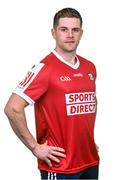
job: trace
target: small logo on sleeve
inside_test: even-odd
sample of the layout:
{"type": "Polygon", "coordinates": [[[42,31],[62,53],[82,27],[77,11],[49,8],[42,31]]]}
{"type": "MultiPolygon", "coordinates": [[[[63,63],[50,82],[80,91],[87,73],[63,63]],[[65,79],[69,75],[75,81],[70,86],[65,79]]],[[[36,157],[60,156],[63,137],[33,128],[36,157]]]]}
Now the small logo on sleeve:
{"type": "Polygon", "coordinates": [[[20,82],[19,87],[20,88],[24,88],[31,80],[34,75],[34,73],[30,72],[28,72],[27,75],[24,80],[20,82]]]}
{"type": "Polygon", "coordinates": [[[41,70],[43,68],[44,64],[43,63],[39,63],[35,65],[34,65],[27,74],[26,77],[22,80],[18,86],[19,88],[23,89],[27,88],[37,75],[41,70]]]}

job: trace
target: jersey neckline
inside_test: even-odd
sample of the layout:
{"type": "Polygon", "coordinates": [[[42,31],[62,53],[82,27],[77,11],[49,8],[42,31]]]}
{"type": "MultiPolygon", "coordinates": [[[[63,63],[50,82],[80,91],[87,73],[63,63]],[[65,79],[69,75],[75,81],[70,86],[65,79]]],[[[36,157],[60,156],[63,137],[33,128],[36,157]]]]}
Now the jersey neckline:
{"type": "Polygon", "coordinates": [[[61,55],[59,55],[54,49],[52,53],[62,62],[74,69],[77,69],[79,67],[80,63],[80,62],[77,56],[76,57],[77,61],[74,65],[70,63],[65,60],[64,59],[61,55]]]}

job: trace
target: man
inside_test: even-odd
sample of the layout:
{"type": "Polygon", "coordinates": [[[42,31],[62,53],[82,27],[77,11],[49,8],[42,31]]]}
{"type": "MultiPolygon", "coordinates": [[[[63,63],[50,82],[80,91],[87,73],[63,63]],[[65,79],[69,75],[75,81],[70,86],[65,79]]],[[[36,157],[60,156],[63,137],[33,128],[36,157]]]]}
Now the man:
{"type": "Polygon", "coordinates": [[[99,158],[95,142],[94,141],[94,128],[96,112],[96,101],[95,88],[96,70],[94,64],[80,56],[76,54],[76,50],[83,33],[82,26],[82,18],[77,10],[70,8],[64,8],[55,14],[52,32],[52,35],[56,42],[56,46],[53,52],[47,56],[38,64],[32,67],[32,68],[28,73],[26,78],[20,83],[11,96],[5,108],[5,112],[15,133],[20,139],[32,152],[38,158],[38,167],[41,171],[41,179],[98,179],[98,172],[99,158]],[[24,110],[28,104],[34,105],[35,111],[36,128],[37,136],[37,142],[32,135],[27,126],[25,113],[24,110]]]}

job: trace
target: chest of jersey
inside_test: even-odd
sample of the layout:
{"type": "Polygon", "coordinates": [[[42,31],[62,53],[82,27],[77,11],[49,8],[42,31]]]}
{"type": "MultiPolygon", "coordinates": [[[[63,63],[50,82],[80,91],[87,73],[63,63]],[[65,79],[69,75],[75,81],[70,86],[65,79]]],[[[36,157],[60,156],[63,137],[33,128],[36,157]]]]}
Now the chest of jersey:
{"type": "Polygon", "coordinates": [[[88,67],[83,66],[79,65],[81,66],[77,69],[74,69],[70,67],[67,66],[58,68],[59,69],[53,69],[53,72],[51,74],[49,87],[55,94],[58,93],[62,93],[60,92],[66,93],[83,92],[88,92],[95,91],[95,75],[92,69],[88,67]]]}
{"type": "Polygon", "coordinates": [[[81,65],[78,69],[74,69],[70,67],[66,66],[63,68],[53,69],[53,71],[52,71],[49,83],[49,92],[47,93],[49,98],[53,104],[53,105],[57,106],[57,105],[61,107],[59,108],[65,107],[66,111],[66,112],[68,116],[81,114],[94,113],[96,109],[95,80],[95,76],[94,72],[90,68],[82,66],[81,65]]]}

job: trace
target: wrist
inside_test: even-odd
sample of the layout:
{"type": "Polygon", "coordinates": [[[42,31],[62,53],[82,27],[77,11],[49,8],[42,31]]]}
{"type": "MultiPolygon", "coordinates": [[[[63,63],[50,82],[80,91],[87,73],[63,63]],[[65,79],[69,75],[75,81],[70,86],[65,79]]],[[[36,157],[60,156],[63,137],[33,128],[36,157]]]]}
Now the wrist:
{"type": "Polygon", "coordinates": [[[32,151],[33,154],[36,150],[37,148],[38,150],[38,146],[41,144],[38,144],[36,141],[34,144],[33,143],[30,150],[32,151]]]}
{"type": "Polygon", "coordinates": [[[29,148],[32,153],[36,148],[36,147],[38,144],[36,141],[34,142],[30,144],[29,143],[29,148]]]}

